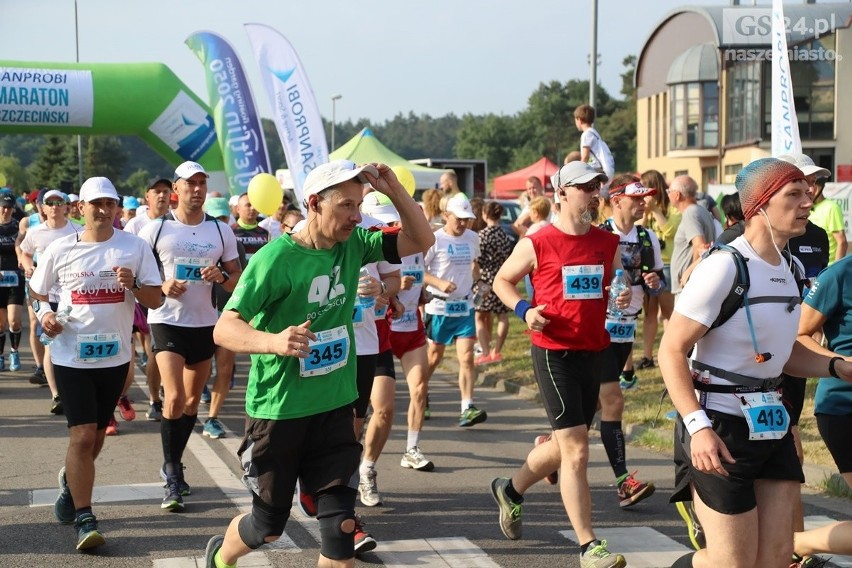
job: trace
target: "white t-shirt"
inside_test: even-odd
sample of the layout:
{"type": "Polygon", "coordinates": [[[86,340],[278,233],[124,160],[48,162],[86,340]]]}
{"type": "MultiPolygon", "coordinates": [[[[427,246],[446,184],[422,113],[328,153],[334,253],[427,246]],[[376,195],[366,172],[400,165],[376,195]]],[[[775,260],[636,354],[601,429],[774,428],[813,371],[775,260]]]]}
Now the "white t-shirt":
{"type": "Polygon", "coordinates": [[[410,332],[418,330],[418,313],[419,301],[423,285],[424,267],[424,258],[422,253],[402,257],[401,276],[413,276],[415,281],[410,290],[400,290],[397,296],[399,300],[403,305],[405,310],[401,318],[391,320],[390,332],[410,332]]]}
{"type": "Polygon", "coordinates": [[[128,221],[124,227],[124,231],[137,235],[139,235],[142,229],[152,221],[154,221],[146,214],[139,214],[137,209],[137,215],[128,221]]]}
{"type": "MultiPolygon", "coordinates": [[[[357,296],[353,317],[353,328],[355,337],[356,355],[368,355],[379,354],[379,342],[375,322],[377,318],[375,298],[362,298],[357,296]]],[[[385,261],[364,265],[373,278],[380,279],[380,274],[386,274],[400,269],[400,265],[392,264],[385,261]]],[[[366,229],[373,227],[382,227],[385,223],[362,213],[362,220],[359,226],[366,229]]]]}
{"type": "Polygon", "coordinates": [[[480,246],[478,234],[470,230],[465,230],[463,234],[457,237],[449,234],[443,228],[435,231],[435,244],[427,251],[424,259],[426,272],[438,278],[451,281],[456,285],[456,290],[448,296],[445,292],[431,286],[426,289],[435,296],[424,308],[427,313],[437,315],[446,315],[444,308],[447,300],[452,301],[468,300],[468,312],[472,307],[470,297],[473,284],[472,262],[480,256],[480,246]]]}
{"type": "Polygon", "coordinates": [[[55,287],[60,289],[59,310],[71,305],[70,319],[51,345],[50,354],[54,364],[72,367],[108,368],[121,365],[131,360],[131,339],[135,302],[134,295],[119,284],[113,266],[130,268],[140,285],[160,285],[161,281],[156,262],[149,246],[138,237],[117,229],[109,240],[95,243],[78,241],[77,234],[63,237],[55,241],[42,253],[39,264],[29,284],[36,293],[43,294],[55,287]]]}
{"type": "MultiPolygon", "coordinates": [[[[65,236],[74,235],[83,230],[83,227],[69,221],[67,221],[64,226],[57,228],[51,228],[44,222],[41,223],[28,229],[20,246],[22,251],[32,256],[35,264],[38,265],[41,255],[51,243],[65,236]]],[[[51,302],[58,302],[60,290],[57,285],[46,294],[51,302]]]]}
{"type": "Polygon", "coordinates": [[[591,127],[581,133],[580,144],[581,148],[588,147],[591,153],[590,162],[593,166],[603,171],[611,181],[614,174],[614,167],[613,158],[609,149],[602,140],[600,135],[595,128],[591,127]]]}
{"type": "Polygon", "coordinates": [[[267,217],[260,221],[258,224],[260,227],[266,229],[269,233],[269,241],[273,240],[282,234],[281,226],[282,228],[282,223],[278,221],[273,217],[267,217]]]}
{"type": "MultiPolygon", "coordinates": [[[[789,358],[796,338],[801,309],[798,304],[791,312],[783,303],[760,303],[749,307],[760,353],[770,352],[773,357],[762,363],[756,362],[745,308],[741,308],[723,325],[711,330],[698,341],[691,359],[728,371],[755,378],[770,379],[778,377],[789,358]]],[[[735,263],[730,254],[719,251],[714,253],[700,262],[690,276],[675,305],[675,311],[708,327],[718,318],[722,301],[727,297],[736,276],[735,263]]],[[[750,283],[748,298],[768,296],[797,297],[799,293],[795,278],[786,261],[774,267],[761,259],[744,237],[740,236],[729,244],[746,257],[750,283]]],[[[722,393],[702,393],[696,390],[696,397],[706,397],[703,404],[707,408],[742,417],[741,403],[736,394],[722,393]]],[[[730,385],[730,382],[710,375],[710,384],[730,385]]]]}
{"type": "Polygon", "coordinates": [[[174,279],[187,282],[187,291],[178,298],[167,297],[160,308],[148,312],[148,323],[162,323],[183,327],[208,327],[216,324],[218,313],[211,299],[212,283],[203,280],[200,275],[200,269],[206,266],[214,266],[218,263],[236,260],[238,256],[236,240],[233,230],[222,222],[205,220],[195,225],[186,225],[175,219],[148,223],[138,235],[153,248],[156,239],[156,248],[163,267],[165,280],[174,279]]]}
{"type": "MultiPolygon", "coordinates": [[[[638,231],[635,224],[627,234],[622,233],[611,220],[612,232],[619,237],[619,248],[624,269],[626,274],[631,271],[628,266],[638,265],[641,261],[641,247],[639,242],[638,231]]],[[[636,316],[643,307],[644,295],[644,287],[640,284],[633,284],[632,289],[632,297],[630,306],[624,311],[625,315],[636,316]]],[[[654,253],[654,263],[652,270],[656,271],[664,269],[659,241],[654,232],[646,228],[647,233],[654,253]]],[[[636,268],[637,273],[642,271],[636,268]]],[[[634,277],[631,281],[635,281],[634,277]]]]}

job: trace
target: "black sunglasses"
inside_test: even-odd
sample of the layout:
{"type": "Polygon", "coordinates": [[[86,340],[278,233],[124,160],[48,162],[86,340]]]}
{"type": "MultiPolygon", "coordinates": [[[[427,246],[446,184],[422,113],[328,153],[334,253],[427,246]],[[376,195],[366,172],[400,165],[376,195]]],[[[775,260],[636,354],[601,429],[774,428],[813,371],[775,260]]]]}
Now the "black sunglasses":
{"type": "Polygon", "coordinates": [[[595,181],[588,182],[584,184],[573,184],[569,187],[575,187],[586,193],[592,193],[600,189],[602,185],[600,181],[594,180],[595,181]]]}

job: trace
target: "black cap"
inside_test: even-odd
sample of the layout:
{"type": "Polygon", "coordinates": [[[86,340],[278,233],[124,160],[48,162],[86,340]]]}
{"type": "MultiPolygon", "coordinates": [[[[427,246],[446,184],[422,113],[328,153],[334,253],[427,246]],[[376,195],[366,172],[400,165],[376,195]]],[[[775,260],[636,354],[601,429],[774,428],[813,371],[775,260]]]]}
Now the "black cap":
{"type": "Polygon", "coordinates": [[[16,207],[16,202],[14,196],[9,193],[3,192],[0,195],[0,207],[16,207]]]}
{"type": "Polygon", "coordinates": [[[166,178],[152,178],[147,185],[147,189],[151,189],[159,185],[165,185],[171,189],[173,182],[166,178]]]}

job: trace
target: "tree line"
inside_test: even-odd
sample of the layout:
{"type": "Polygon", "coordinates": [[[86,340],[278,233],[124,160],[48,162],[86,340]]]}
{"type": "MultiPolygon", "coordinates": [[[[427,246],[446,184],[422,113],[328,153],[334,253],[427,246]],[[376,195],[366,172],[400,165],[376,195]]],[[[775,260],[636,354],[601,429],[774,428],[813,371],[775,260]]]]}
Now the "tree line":
{"type": "MultiPolygon", "coordinates": [[[[486,159],[490,174],[495,176],[529,165],[544,156],[559,164],[569,151],[578,149],[579,133],[574,127],[573,108],[588,101],[589,81],[573,79],[563,83],[556,81],[541,84],[530,96],[524,109],[513,115],[483,114],[446,115],[438,118],[412,112],[399,114],[381,124],[375,124],[366,119],[349,120],[335,124],[335,138],[342,144],[366,126],[387,146],[407,159],[428,158],[486,159]]],[[[79,172],[76,136],[54,135],[0,134],[0,170],[7,178],[7,185],[21,192],[41,187],[64,188],[71,192],[78,187],[79,172]]],[[[123,195],[141,194],[152,177],[172,177],[174,168],[136,136],[82,136],[83,176],[99,175],[111,178],[123,195]]],[[[633,81],[636,58],[631,55],[623,60],[621,98],[615,98],[599,85],[596,89],[597,128],[615,156],[617,171],[634,171],[636,163],[636,105],[633,81]]],[[[286,168],[286,160],[272,119],[261,119],[272,168],[286,168]]],[[[330,141],[331,123],[323,120],[330,141]]]]}

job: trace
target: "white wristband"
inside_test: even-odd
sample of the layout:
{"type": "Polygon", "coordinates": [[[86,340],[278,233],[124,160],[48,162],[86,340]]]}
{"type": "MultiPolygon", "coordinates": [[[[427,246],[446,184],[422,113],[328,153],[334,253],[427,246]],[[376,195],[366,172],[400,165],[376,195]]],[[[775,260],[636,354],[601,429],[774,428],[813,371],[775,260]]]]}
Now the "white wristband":
{"type": "Polygon", "coordinates": [[[712,423],[703,408],[690,413],[682,419],[689,434],[692,436],[699,431],[706,428],[712,428],[712,423]]]}
{"type": "Polygon", "coordinates": [[[37,311],[35,311],[39,324],[41,324],[44,316],[49,313],[53,313],[55,311],[51,307],[49,301],[39,301],[39,306],[37,311]]]}

